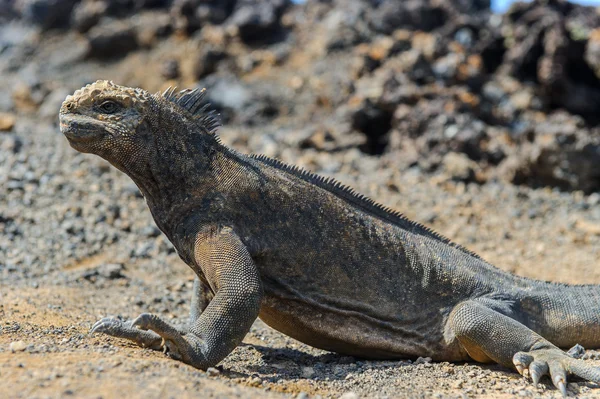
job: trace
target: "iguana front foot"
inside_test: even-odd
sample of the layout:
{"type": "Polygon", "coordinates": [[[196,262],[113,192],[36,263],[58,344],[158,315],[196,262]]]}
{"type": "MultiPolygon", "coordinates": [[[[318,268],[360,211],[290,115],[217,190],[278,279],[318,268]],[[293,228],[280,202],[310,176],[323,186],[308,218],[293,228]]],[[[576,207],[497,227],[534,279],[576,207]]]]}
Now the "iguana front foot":
{"type": "Polygon", "coordinates": [[[158,350],[162,350],[170,357],[176,360],[180,360],[195,367],[203,369],[207,368],[206,362],[203,352],[204,343],[192,333],[188,333],[184,330],[175,327],[153,314],[143,313],[135,319],[131,321],[124,322],[116,318],[108,317],[102,319],[95,323],[89,333],[100,332],[118,338],[124,338],[134,342],[142,347],[158,350]]]}
{"type": "Polygon", "coordinates": [[[149,348],[155,350],[161,350],[163,347],[161,336],[152,331],[145,331],[135,327],[132,321],[125,322],[119,319],[111,317],[105,317],[94,324],[89,333],[103,333],[114,337],[127,339],[134,342],[142,347],[149,348]]]}
{"type": "Polygon", "coordinates": [[[600,383],[600,368],[591,365],[582,360],[574,358],[568,354],[557,348],[545,348],[541,349],[535,349],[528,352],[517,352],[513,357],[513,363],[518,372],[525,376],[530,376],[536,386],[544,375],[549,375],[556,388],[560,390],[563,396],[567,396],[566,386],[568,374],[574,375],[589,381],[600,383]]]}
{"type": "Polygon", "coordinates": [[[208,367],[204,354],[205,348],[204,342],[198,337],[192,333],[186,333],[179,330],[178,329],[154,314],[144,313],[132,321],[132,326],[138,328],[138,331],[142,331],[154,334],[161,337],[164,348],[167,355],[176,360],[180,360],[197,368],[204,369],[208,367]]]}

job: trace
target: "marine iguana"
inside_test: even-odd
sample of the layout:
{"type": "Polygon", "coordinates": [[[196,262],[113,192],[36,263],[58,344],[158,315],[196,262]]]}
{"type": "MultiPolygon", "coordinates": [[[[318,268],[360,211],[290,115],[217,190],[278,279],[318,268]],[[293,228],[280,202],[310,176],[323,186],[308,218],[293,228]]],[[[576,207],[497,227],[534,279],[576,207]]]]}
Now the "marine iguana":
{"type": "Polygon", "coordinates": [[[560,349],[576,345],[600,347],[600,287],[595,285],[565,285],[518,277],[502,271],[469,250],[336,182],[261,155],[243,155],[223,145],[215,132],[219,123],[203,99],[204,90],[167,91],[155,94],[98,80],[67,97],[60,110],[60,127],[73,149],[101,156],[133,179],[145,198],[155,222],[196,275],[189,328],[176,328],[155,315],[145,313],[128,322],[106,317],[95,324],[91,331],[129,339],[145,347],[164,350],[171,356],[203,370],[218,363],[240,343],[257,317],[276,329],[309,345],[343,354],[366,358],[389,359],[423,357],[446,361],[496,362],[529,376],[535,384],[546,374],[564,395],[568,373],[600,384],[600,369],[560,349]]]}

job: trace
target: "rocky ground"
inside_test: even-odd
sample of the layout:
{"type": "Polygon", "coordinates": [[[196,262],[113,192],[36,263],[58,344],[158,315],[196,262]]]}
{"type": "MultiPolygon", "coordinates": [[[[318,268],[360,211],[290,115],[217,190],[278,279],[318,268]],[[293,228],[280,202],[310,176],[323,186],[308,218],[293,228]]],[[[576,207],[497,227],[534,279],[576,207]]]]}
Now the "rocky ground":
{"type": "MultiPolygon", "coordinates": [[[[134,183],[99,158],[72,151],[57,128],[57,110],[66,95],[86,83],[102,78],[155,91],[170,86],[205,86],[225,125],[220,131],[223,141],[244,152],[264,153],[336,179],[467,246],[501,268],[528,277],[572,283],[600,283],[600,119],[600,11],[556,1],[515,5],[505,16],[490,14],[486,1],[312,1],[296,6],[286,1],[108,0],[11,0],[0,3],[0,363],[0,397],[185,397],[378,397],[559,397],[548,381],[537,389],[514,373],[493,365],[433,363],[426,359],[398,362],[366,361],[316,350],[282,335],[257,322],[241,347],[208,374],[121,341],[86,333],[96,320],[109,314],[130,318],[142,312],[154,312],[176,321],[186,317],[193,276],[155,226],[134,183]]],[[[576,380],[569,387],[570,396],[600,397],[598,386],[576,380]]]]}

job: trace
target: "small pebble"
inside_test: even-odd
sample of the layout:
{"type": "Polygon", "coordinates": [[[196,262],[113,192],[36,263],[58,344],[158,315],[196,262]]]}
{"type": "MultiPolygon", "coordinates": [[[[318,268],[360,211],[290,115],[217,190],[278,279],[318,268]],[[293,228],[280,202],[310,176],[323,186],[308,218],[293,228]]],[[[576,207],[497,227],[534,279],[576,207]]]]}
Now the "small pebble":
{"type": "Polygon", "coordinates": [[[425,364],[433,362],[431,361],[433,360],[429,357],[418,357],[414,364],[425,364]]]}
{"type": "Polygon", "coordinates": [[[302,367],[301,372],[301,373],[304,378],[308,378],[312,377],[315,373],[315,372],[314,368],[310,367],[306,366],[308,367],[302,367]]]}
{"type": "Polygon", "coordinates": [[[206,371],[206,373],[207,375],[212,377],[217,376],[220,374],[220,371],[217,369],[213,367],[209,367],[206,371]]]}
{"type": "Polygon", "coordinates": [[[10,351],[14,353],[17,352],[24,351],[27,347],[28,345],[23,341],[13,341],[15,342],[11,342],[9,346],[10,351]]]}
{"type": "Polygon", "coordinates": [[[253,386],[257,387],[262,385],[262,380],[258,377],[253,377],[249,382],[251,386],[253,386]]]}
{"type": "Polygon", "coordinates": [[[0,113],[0,131],[2,131],[7,132],[12,130],[16,122],[16,117],[14,114],[6,113],[0,113]]]}

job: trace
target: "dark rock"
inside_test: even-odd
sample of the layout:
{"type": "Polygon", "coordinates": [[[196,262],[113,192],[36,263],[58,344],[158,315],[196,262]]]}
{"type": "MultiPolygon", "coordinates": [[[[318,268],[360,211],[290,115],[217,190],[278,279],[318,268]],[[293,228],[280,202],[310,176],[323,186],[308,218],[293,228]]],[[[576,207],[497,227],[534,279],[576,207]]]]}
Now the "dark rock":
{"type": "Polygon", "coordinates": [[[106,11],[108,15],[118,17],[123,17],[129,15],[135,8],[136,0],[107,0],[107,6],[108,6],[106,11]]]}
{"type": "Polygon", "coordinates": [[[135,0],[134,5],[135,3],[135,9],[139,10],[142,9],[148,9],[163,8],[168,6],[171,4],[172,0],[135,0]]]}
{"type": "Polygon", "coordinates": [[[417,86],[412,82],[411,82],[406,74],[394,74],[386,79],[383,84],[383,92],[380,101],[384,104],[391,108],[400,104],[405,104],[414,105],[419,101],[422,95],[417,86]]]}
{"type": "Polygon", "coordinates": [[[595,165],[600,161],[600,134],[596,131],[586,129],[582,118],[572,117],[565,113],[557,113],[544,122],[535,124],[531,135],[532,139],[521,142],[521,146],[502,163],[499,173],[506,179],[516,184],[526,184],[532,186],[552,186],[567,190],[581,190],[588,193],[600,190],[600,173],[595,165]]]}
{"type": "Polygon", "coordinates": [[[480,53],[486,73],[493,74],[502,63],[503,58],[506,51],[504,44],[504,39],[499,35],[495,35],[484,40],[474,49],[480,53]]]}
{"type": "Polygon", "coordinates": [[[557,0],[550,2],[535,1],[530,3],[520,3],[511,8],[505,17],[505,41],[509,44],[505,57],[503,69],[519,79],[534,82],[541,86],[542,101],[547,109],[563,108],[580,115],[593,124],[600,122],[596,109],[600,99],[600,78],[594,72],[593,59],[587,49],[591,48],[593,54],[594,42],[597,38],[592,29],[600,25],[600,18],[590,7],[585,14],[585,7],[574,7],[565,1],[557,0]]]}
{"type": "Polygon", "coordinates": [[[216,48],[212,48],[209,46],[204,46],[200,51],[197,57],[197,59],[194,65],[194,76],[196,79],[200,79],[210,74],[215,72],[219,63],[226,58],[226,54],[223,50],[216,48]]]}
{"type": "Polygon", "coordinates": [[[249,44],[256,43],[272,43],[281,40],[283,31],[280,21],[281,16],[285,10],[292,3],[288,0],[244,0],[238,2],[234,11],[228,20],[228,25],[236,30],[237,36],[244,42],[249,44]]]}
{"type": "Polygon", "coordinates": [[[377,106],[368,99],[362,103],[360,107],[352,113],[351,118],[352,127],[366,135],[366,142],[361,149],[368,154],[382,154],[387,146],[388,139],[387,135],[391,128],[392,113],[377,106]]]}
{"type": "Polygon", "coordinates": [[[235,0],[174,0],[171,9],[171,14],[174,20],[175,29],[181,31],[188,33],[192,33],[207,23],[214,24],[221,24],[231,15],[237,1],[235,0]]]}
{"type": "Polygon", "coordinates": [[[175,30],[190,33],[191,33],[198,29],[201,25],[199,21],[195,17],[195,10],[197,6],[197,0],[175,0],[170,10],[174,23],[175,30]]]}
{"type": "Polygon", "coordinates": [[[491,0],[451,0],[446,2],[448,5],[463,13],[467,14],[475,12],[485,11],[489,11],[491,4],[491,0]]]}
{"type": "Polygon", "coordinates": [[[164,61],[161,65],[160,72],[163,77],[169,80],[178,78],[180,75],[179,62],[174,59],[164,61]]]}
{"type": "Polygon", "coordinates": [[[426,59],[424,55],[416,50],[412,50],[405,52],[401,55],[403,71],[407,74],[410,80],[420,85],[432,82],[435,77],[430,63],[426,59]]]}
{"type": "Polygon", "coordinates": [[[389,35],[397,29],[410,28],[411,23],[411,16],[405,1],[384,0],[371,14],[370,22],[371,28],[375,31],[389,35]]]}
{"type": "Polygon", "coordinates": [[[89,44],[88,57],[104,59],[109,58],[115,58],[123,56],[138,47],[138,43],[135,31],[129,24],[119,21],[115,21],[92,28],[86,35],[89,44]]]}
{"type": "Polygon", "coordinates": [[[23,18],[28,22],[39,26],[43,29],[62,28],[67,27],[72,9],[79,0],[17,0],[15,4],[15,9],[19,11],[23,18]]]}
{"type": "Polygon", "coordinates": [[[384,0],[373,12],[371,16],[370,25],[375,31],[387,34],[391,34],[396,29],[400,28],[427,31],[431,31],[444,25],[448,18],[446,11],[441,7],[425,1],[419,0],[398,1],[392,0],[384,0]]]}
{"type": "Polygon", "coordinates": [[[230,14],[232,8],[226,6],[214,4],[199,4],[195,11],[195,18],[202,24],[209,23],[216,24],[220,24],[225,21],[230,14]]]}
{"type": "Polygon", "coordinates": [[[97,282],[99,278],[111,280],[125,278],[123,271],[125,270],[125,266],[119,263],[117,264],[103,264],[85,271],[81,275],[80,277],[93,283],[97,282]]]}
{"type": "Polygon", "coordinates": [[[0,3],[0,23],[6,23],[11,20],[15,19],[18,15],[17,11],[14,8],[14,6],[13,1],[3,1],[1,2],[0,3]]]}

